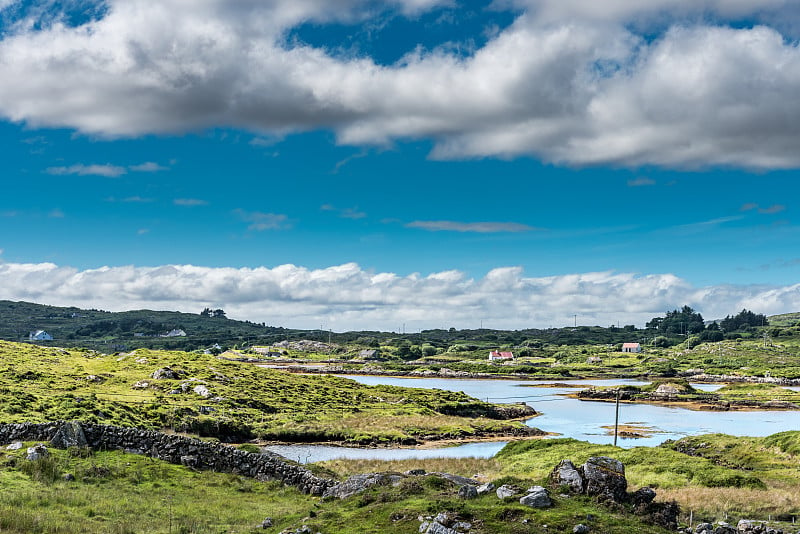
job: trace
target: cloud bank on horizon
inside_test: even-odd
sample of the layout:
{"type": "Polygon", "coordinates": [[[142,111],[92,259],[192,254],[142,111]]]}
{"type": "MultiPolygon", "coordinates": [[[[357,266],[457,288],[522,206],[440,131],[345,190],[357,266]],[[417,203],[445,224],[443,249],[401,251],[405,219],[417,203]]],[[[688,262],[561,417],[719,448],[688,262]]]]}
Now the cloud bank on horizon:
{"type": "Polygon", "coordinates": [[[313,270],[293,265],[283,265],[272,268],[215,268],[181,265],[150,267],[121,266],[82,270],[45,263],[32,264],[0,263],[0,294],[5,299],[118,311],[136,309],[178,310],[194,314],[207,306],[224,308],[230,317],[278,326],[312,329],[323,323],[325,329],[397,331],[405,323],[407,331],[430,328],[492,328],[511,329],[559,327],[572,325],[576,314],[581,325],[635,324],[642,326],[647,320],[687,303],[710,319],[721,318],[745,308],[768,314],[800,309],[800,284],[785,286],[742,286],[724,285],[696,287],[671,274],[640,275],[631,273],[603,272],[528,278],[520,267],[495,268],[478,280],[458,271],[437,272],[424,276],[417,273],[403,276],[388,272],[370,272],[353,263],[313,270]]]}
{"type": "Polygon", "coordinates": [[[260,0],[185,2],[181,0],[75,0],[67,3],[0,1],[0,79],[15,81],[0,84],[0,116],[35,127],[66,127],[88,135],[114,138],[232,128],[278,138],[292,133],[322,129],[335,131],[339,144],[385,145],[397,140],[426,139],[433,141],[431,157],[443,159],[528,156],[563,165],[660,166],[678,168],[729,166],[760,170],[800,167],[800,12],[790,0],[612,0],[603,3],[583,0],[496,0],[484,8],[513,12],[514,21],[467,55],[444,44],[430,49],[410,49],[399,61],[384,65],[369,55],[315,46],[290,38],[292,30],[307,23],[319,26],[380,23],[388,17],[415,17],[457,7],[453,0],[260,0]],[[62,7],[78,5],[84,18],[76,22],[62,7]]]}

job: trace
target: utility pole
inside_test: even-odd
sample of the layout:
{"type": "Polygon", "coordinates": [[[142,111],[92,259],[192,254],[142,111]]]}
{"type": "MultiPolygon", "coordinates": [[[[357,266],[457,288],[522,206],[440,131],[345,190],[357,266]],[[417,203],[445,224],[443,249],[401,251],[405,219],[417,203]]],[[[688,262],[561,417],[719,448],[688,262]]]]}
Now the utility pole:
{"type": "Polygon", "coordinates": [[[614,438],[614,446],[617,446],[618,429],[619,419],[619,410],[620,394],[620,390],[618,387],[616,391],[615,415],[614,438]]]}
{"type": "Polygon", "coordinates": [[[577,327],[577,314],[574,314],[574,327],[577,327]]]}

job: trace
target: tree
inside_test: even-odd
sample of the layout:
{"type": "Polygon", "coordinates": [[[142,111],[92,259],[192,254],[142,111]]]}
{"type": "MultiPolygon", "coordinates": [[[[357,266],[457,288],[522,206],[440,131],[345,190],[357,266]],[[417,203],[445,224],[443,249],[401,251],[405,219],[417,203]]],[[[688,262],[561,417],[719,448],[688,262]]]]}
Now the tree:
{"type": "Polygon", "coordinates": [[[212,310],[206,306],[200,314],[201,317],[211,317],[212,313],[212,310]]]}
{"type": "Polygon", "coordinates": [[[744,309],[735,316],[727,316],[721,321],[720,325],[725,332],[744,331],[748,330],[752,327],[759,326],[768,326],[769,323],[765,315],[761,314],[756,314],[748,310],[744,309]]]}
{"type": "Polygon", "coordinates": [[[684,306],[679,310],[675,310],[666,312],[665,317],[657,317],[646,323],[646,328],[656,330],[665,335],[679,335],[699,333],[705,329],[703,317],[689,306],[684,306]]]}
{"type": "Polygon", "coordinates": [[[224,310],[220,309],[216,309],[211,313],[213,313],[213,317],[218,318],[226,318],[226,314],[225,314],[224,310]]]}

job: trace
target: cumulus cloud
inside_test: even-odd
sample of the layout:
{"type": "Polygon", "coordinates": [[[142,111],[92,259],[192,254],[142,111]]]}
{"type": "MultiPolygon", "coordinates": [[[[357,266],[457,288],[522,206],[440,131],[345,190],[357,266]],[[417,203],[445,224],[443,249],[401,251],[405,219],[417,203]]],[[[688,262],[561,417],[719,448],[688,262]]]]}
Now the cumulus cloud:
{"type": "Polygon", "coordinates": [[[324,49],[285,40],[288,32],[300,24],[358,23],[376,19],[392,9],[409,16],[456,3],[442,0],[278,0],[273,2],[209,0],[187,11],[184,1],[107,0],[102,14],[80,26],[20,21],[0,42],[0,79],[13,81],[0,85],[0,115],[35,126],[69,127],[88,134],[113,137],[190,131],[216,127],[249,129],[263,139],[278,139],[290,132],[324,129],[335,130],[339,143],[357,145],[387,144],[399,139],[432,139],[434,158],[510,157],[531,156],[557,164],[685,167],[728,166],[765,169],[800,167],[800,50],[791,28],[800,28],[800,12],[790,0],[610,0],[497,0],[495,8],[517,9],[515,21],[466,58],[442,47],[428,51],[412,50],[396,65],[382,66],[368,56],[336,57],[324,49]],[[761,22],[753,27],[740,28],[725,24],[746,19],[761,22]]]}
{"type": "Polygon", "coordinates": [[[80,164],[70,166],[52,167],[47,168],[46,173],[54,175],[76,175],[83,176],[92,175],[113,178],[119,177],[127,172],[125,168],[119,166],[107,164],[103,165],[93,164],[88,165],[80,164]]]}
{"type": "Polygon", "coordinates": [[[0,263],[0,298],[116,310],[144,308],[197,312],[210,304],[224,308],[230,317],[298,328],[313,328],[323,320],[337,330],[368,329],[391,330],[404,321],[410,328],[475,327],[481,320],[500,329],[572,325],[573,314],[578,314],[581,323],[605,326],[618,322],[641,325],[653,317],[687,303],[708,318],[718,318],[745,308],[769,315],[800,310],[800,284],[785,286],[742,286],[726,285],[695,287],[674,275],[601,272],[530,278],[518,267],[498,267],[481,278],[471,278],[459,271],[445,271],[426,275],[368,271],[352,263],[319,269],[284,264],[273,268],[215,268],[181,265],[150,267],[124,266],[82,270],[46,263],[34,264],[0,263]]]}
{"type": "Polygon", "coordinates": [[[536,230],[536,228],[521,223],[505,222],[475,222],[471,223],[442,220],[437,221],[416,221],[410,222],[405,225],[408,228],[416,228],[431,231],[449,231],[479,233],[515,233],[536,230]]]}

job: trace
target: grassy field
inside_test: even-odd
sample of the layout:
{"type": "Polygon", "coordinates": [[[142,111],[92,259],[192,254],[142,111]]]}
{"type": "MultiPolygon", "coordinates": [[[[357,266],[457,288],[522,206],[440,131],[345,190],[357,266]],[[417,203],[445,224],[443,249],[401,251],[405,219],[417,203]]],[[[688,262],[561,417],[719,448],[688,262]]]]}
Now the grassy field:
{"type": "MultiPolygon", "coordinates": [[[[576,523],[589,523],[594,531],[612,534],[639,532],[646,534],[664,534],[666,530],[641,523],[639,519],[620,510],[611,510],[584,497],[555,498],[555,506],[547,510],[533,510],[513,501],[501,503],[493,493],[473,500],[465,501],[457,497],[457,488],[439,477],[416,477],[407,479],[397,486],[376,487],[347,500],[322,501],[273,482],[263,483],[231,475],[195,471],[138,456],[114,452],[51,451],[50,458],[33,462],[24,461],[24,450],[10,452],[4,451],[0,465],[0,531],[15,533],[79,534],[175,533],[279,532],[287,528],[295,529],[306,523],[314,532],[353,534],[392,532],[407,534],[419,532],[419,517],[449,512],[473,524],[473,533],[539,533],[547,525],[547,532],[570,533],[576,523]],[[267,517],[274,519],[272,528],[261,529],[259,525],[267,517]],[[63,479],[67,472],[75,477],[71,482],[63,479]]],[[[524,476],[497,481],[528,482],[524,476]]]]}
{"type": "Polygon", "coordinates": [[[691,513],[696,522],[700,520],[779,519],[789,522],[800,513],[800,431],[779,433],[765,438],[744,438],[718,434],[697,436],[663,444],[658,447],[617,448],[609,445],[597,445],[570,439],[539,440],[516,442],[508,445],[493,459],[447,459],[386,462],[337,460],[321,463],[325,468],[340,475],[381,470],[383,466],[398,471],[421,467],[430,471],[445,471],[467,476],[478,474],[484,479],[491,480],[520,476],[527,482],[544,480],[553,467],[563,458],[570,458],[577,466],[591,456],[603,455],[617,458],[625,464],[629,490],[644,486],[656,488],[659,501],[677,501],[682,509],[684,522],[688,522],[691,513]]]}
{"type": "MultiPolygon", "coordinates": [[[[0,531],[18,533],[215,533],[264,531],[258,526],[267,516],[274,520],[267,533],[308,525],[312,532],[363,533],[389,531],[408,534],[419,531],[419,518],[447,511],[473,524],[474,533],[535,533],[544,532],[569,533],[578,522],[590,525],[593,532],[662,534],[666,530],[644,523],[621,507],[608,507],[585,497],[564,497],[553,491],[555,506],[544,510],[532,510],[513,501],[501,503],[493,493],[467,502],[457,497],[457,487],[435,476],[409,477],[396,486],[378,486],[347,500],[321,501],[275,482],[260,482],[233,475],[198,471],[116,451],[95,452],[78,449],[52,450],[49,458],[32,462],[24,460],[24,449],[0,452],[0,531]]],[[[499,484],[514,483],[524,487],[546,483],[548,472],[564,457],[579,465],[590,456],[609,455],[624,462],[630,490],[647,485],[656,488],[658,501],[678,500],[686,523],[691,512],[695,524],[701,520],[778,519],[788,522],[800,511],[800,432],[786,432],[763,438],[739,438],[723,435],[697,436],[651,448],[624,449],[564,439],[512,443],[493,459],[442,459],[375,462],[337,460],[312,466],[320,474],[342,478],[354,473],[422,469],[432,472],[448,472],[499,484]]]]}
{"type": "Polygon", "coordinates": [[[376,443],[417,439],[421,437],[450,439],[486,433],[503,433],[525,428],[521,422],[504,420],[497,407],[458,393],[387,386],[365,386],[347,379],[330,376],[304,376],[221,359],[205,354],[141,349],[131,353],[105,355],[91,351],[50,348],[0,341],[0,422],[13,422],[79,419],[84,421],[156,429],[165,428],[236,441],[252,439],[291,441],[347,441],[355,443],[376,443]],[[170,368],[179,377],[171,379],[152,379],[155,370],[170,368]]]}

